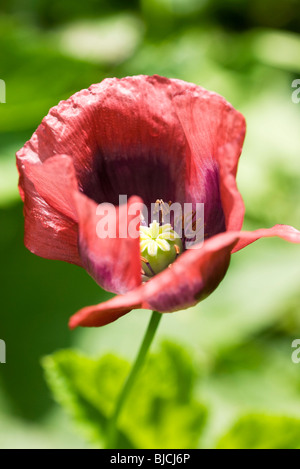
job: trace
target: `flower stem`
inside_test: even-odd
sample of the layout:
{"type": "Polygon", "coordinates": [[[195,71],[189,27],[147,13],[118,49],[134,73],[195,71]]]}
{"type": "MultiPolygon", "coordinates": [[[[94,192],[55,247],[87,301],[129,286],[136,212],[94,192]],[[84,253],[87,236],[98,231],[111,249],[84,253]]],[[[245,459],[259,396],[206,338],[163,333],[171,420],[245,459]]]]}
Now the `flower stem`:
{"type": "Polygon", "coordinates": [[[108,434],[108,448],[113,450],[116,446],[117,426],[119,416],[122,410],[124,404],[130,391],[141,368],[144,362],[144,360],[150,347],[162,316],[162,314],[153,310],[151,318],[142,343],[139,351],[133,366],[123,387],[119,395],[114,412],[109,423],[108,434]]]}

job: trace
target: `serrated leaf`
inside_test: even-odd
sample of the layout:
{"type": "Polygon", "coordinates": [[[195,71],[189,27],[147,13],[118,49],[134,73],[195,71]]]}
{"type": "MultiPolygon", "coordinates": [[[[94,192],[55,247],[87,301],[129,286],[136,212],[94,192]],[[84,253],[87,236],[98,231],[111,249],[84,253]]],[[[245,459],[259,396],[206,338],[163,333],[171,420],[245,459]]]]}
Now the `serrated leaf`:
{"type": "MultiPolygon", "coordinates": [[[[111,356],[106,356],[104,360],[95,361],[78,354],[71,350],[64,350],[56,353],[52,356],[48,356],[44,358],[42,363],[46,373],[47,381],[57,402],[62,405],[68,414],[72,416],[84,437],[95,446],[100,447],[104,447],[105,437],[105,433],[107,429],[109,412],[111,412],[114,401],[116,397],[116,391],[124,376],[128,365],[121,360],[111,356]]],[[[117,442],[120,447],[124,449],[133,447],[132,444],[123,434],[119,433],[117,442]]]]}
{"type": "MultiPolygon", "coordinates": [[[[206,408],[194,399],[194,389],[196,374],[191,361],[187,354],[174,344],[165,344],[159,355],[150,358],[141,372],[130,394],[120,417],[118,447],[123,448],[188,448],[197,447],[199,438],[206,420],[207,412],[206,408]]],[[[119,393],[128,374],[129,364],[124,360],[112,355],[107,355],[97,360],[90,359],[70,350],[63,350],[43,359],[43,363],[48,383],[56,399],[74,419],[88,441],[99,447],[104,447],[109,418],[112,414],[119,393]]]]}

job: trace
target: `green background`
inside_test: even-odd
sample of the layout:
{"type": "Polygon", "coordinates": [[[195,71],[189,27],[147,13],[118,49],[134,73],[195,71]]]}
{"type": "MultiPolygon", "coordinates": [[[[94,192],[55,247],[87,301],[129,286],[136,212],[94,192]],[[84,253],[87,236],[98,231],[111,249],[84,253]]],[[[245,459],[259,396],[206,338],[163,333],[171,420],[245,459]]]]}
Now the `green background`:
{"type": "MultiPolygon", "coordinates": [[[[285,223],[300,228],[300,105],[292,102],[292,81],[300,76],[300,10],[296,1],[262,0],[109,0],[62,1],[56,0],[2,0],[0,8],[0,78],[6,82],[6,104],[0,104],[0,287],[0,337],[7,345],[7,364],[0,364],[0,448],[69,448],[102,447],[104,443],[105,421],[127,370],[137,351],[149,318],[149,312],[137,310],[105,328],[68,331],[68,317],[81,307],[109,298],[82,269],[60,262],[40,259],[24,249],[22,205],[19,198],[14,154],[30,137],[50,107],[79,90],[108,77],[141,74],[158,74],[194,82],[221,94],[246,116],[247,134],[238,174],[238,184],[246,205],[245,230],[285,223]],[[46,381],[41,361],[46,356],[43,361],[47,379],[56,399],[65,409],[55,403],[46,381]],[[70,347],[78,352],[56,352],[70,347]]],[[[233,256],[230,268],[220,287],[204,302],[191,309],[164,316],[152,350],[153,354],[138,382],[120,422],[126,443],[134,447],[167,448],[205,447],[210,448],[300,448],[300,365],[292,362],[292,341],[300,336],[300,247],[273,238],[258,242],[233,256]]]]}

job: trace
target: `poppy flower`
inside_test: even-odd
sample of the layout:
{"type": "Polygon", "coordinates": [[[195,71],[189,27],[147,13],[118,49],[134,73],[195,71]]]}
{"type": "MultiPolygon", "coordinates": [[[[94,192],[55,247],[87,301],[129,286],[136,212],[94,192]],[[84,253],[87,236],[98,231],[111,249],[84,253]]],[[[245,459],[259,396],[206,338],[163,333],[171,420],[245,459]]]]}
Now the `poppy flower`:
{"type": "Polygon", "coordinates": [[[236,172],[245,134],[245,121],[243,116],[222,97],[193,84],[157,76],[137,76],[120,79],[112,78],[81,91],[51,109],[29,141],[17,154],[17,163],[20,176],[19,187],[24,204],[25,226],[25,245],[32,252],[42,257],[66,261],[84,267],[101,287],[118,295],[102,304],[83,308],[70,319],[70,327],[83,326],[100,326],[113,321],[136,308],[152,309],[161,312],[171,312],[189,307],[204,299],[215,290],[225,275],[229,265],[231,254],[238,251],[261,237],[277,236],[295,243],[300,243],[300,232],[290,226],[280,225],[251,232],[241,232],[244,215],[244,205],[236,183],[236,172]],[[115,215],[118,226],[134,223],[143,203],[147,208],[157,201],[167,202],[204,204],[204,243],[197,249],[185,249],[185,244],[170,238],[174,233],[174,226],[160,224],[140,227],[140,237],[122,236],[118,228],[115,237],[98,237],[96,228],[98,221],[97,206],[116,207],[115,215]],[[128,203],[119,205],[119,195],[128,195],[128,203]]]}

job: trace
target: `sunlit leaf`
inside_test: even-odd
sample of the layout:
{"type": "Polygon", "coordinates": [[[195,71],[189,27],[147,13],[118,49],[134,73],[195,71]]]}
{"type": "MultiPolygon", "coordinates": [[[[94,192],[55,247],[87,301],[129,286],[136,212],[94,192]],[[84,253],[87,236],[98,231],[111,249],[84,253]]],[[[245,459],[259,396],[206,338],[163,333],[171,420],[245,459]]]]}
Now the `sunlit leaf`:
{"type": "MultiPolygon", "coordinates": [[[[207,412],[205,407],[194,399],[195,371],[188,356],[177,346],[166,344],[159,356],[151,357],[138,379],[129,397],[120,419],[119,446],[123,448],[133,447],[140,448],[187,448],[196,447],[206,419],[207,412]]],[[[43,362],[48,382],[56,399],[76,421],[87,440],[99,447],[104,447],[108,426],[108,420],[112,414],[119,393],[129,370],[129,363],[113,355],[107,355],[98,360],[93,360],[68,350],[46,357],[43,362]]]]}
{"type": "Polygon", "coordinates": [[[300,420],[289,417],[262,415],[248,415],[242,418],[230,429],[228,433],[221,438],[218,444],[218,448],[225,449],[300,449],[300,420]]]}

